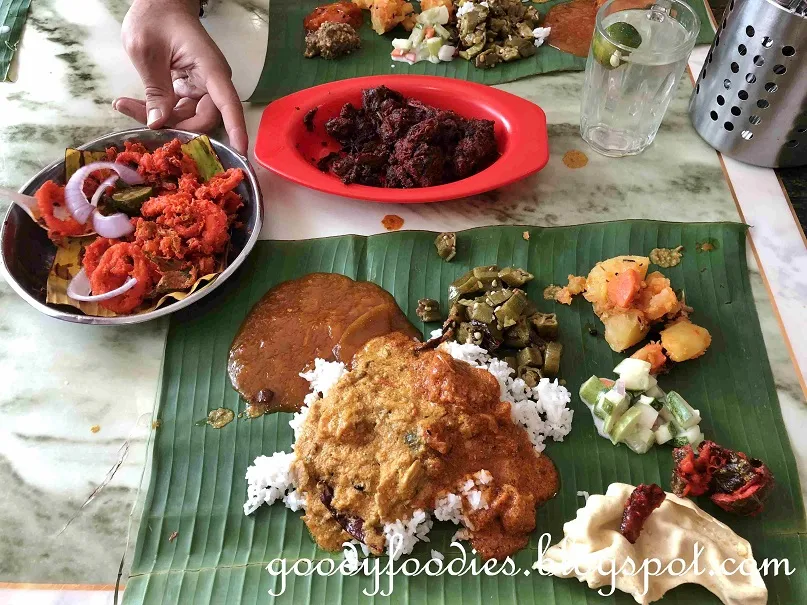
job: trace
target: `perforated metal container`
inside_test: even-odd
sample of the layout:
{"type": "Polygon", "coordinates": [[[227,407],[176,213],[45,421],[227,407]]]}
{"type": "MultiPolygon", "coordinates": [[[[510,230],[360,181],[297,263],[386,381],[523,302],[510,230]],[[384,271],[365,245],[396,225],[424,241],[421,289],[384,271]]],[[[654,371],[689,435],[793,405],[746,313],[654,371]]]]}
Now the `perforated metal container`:
{"type": "Polygon", "coordinates": [[[807,2],[803,0],[781,0],[782,4],[774,0],[732,0],[726,9],[690,101],[690,117],[700,136],[716,149],[731,157],[750,164],[771,167],[807,165],[807,14],[807,2]]]}

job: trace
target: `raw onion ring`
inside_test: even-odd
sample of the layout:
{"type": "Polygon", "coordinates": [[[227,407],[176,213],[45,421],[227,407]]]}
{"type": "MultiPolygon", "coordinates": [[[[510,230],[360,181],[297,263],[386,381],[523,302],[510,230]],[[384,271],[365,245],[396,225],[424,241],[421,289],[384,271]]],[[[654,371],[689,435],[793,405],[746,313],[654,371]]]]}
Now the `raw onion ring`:
{"type": "MultiPolygon", "coordinates": [[[[93,225],[97,233],[103,237],[116,238],[132,233],[133,229],[125,213],[117,213],[103,219],[112,219],[117,216],[126,217],[126,226],[120,217],[109,220],[101,220],[96,223],[96,219],[99,215],[96,208],[87,198],[83,191],[84,182],[89,175],[97,170],[106,169],[116,172],[123,181],[130,185],[143,183],[141,176],[133,169],[121,164],[113,162],[95,162],[78,169],[72,176],[65,187],[65,202],[73,218],[80,224],[86,224],[91,215],[93,215],[93,225]]],[[[106,179],[102,185],[108,183],[110,179],[106,179]]],[[[92,199],[97,203],[95,194],[92,199]]]]}
{"type": "Polygon", "coordinates": [[[123,294],[133,288],[138,282],[137,278],[131,277],[127,278],[123,285],[111,291],[93,296],[90,280],[83,267],[71,280],[68,285],[66,292],[67,296],[72,299],[84,302],[97,302],[107,300],[123,294]]]}
{"type": "Polygon", "coordinates": [[[130,290],[113,298],[101,302],[101,306],[119,314],[127,314],[135,310],[145,299],[152,289],[154,278],[153,264],[143,252],[141,248],[131,243],[122,242],[115,244],[103,253],[96,268],[90,277],[92,291],[101,294],[114,290],[123,285],[129,278],[136,278],[137,282],[130,290]]]}

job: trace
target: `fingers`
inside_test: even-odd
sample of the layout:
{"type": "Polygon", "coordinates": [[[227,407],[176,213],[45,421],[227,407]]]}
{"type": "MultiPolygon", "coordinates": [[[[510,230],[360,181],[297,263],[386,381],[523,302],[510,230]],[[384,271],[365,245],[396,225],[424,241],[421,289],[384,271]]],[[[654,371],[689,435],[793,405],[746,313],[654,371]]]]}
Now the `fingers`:
{"type": "MultiPolygon", "coordinates": [[[[114,101],[113,108],[123,114],[141,123],[146,123],[147,117],[146,103],[142,100],[125,97],[120,97],[114,101]]],[[[188,98],[181,98],[172,110],[168,119],[164,125],[172,127],[194,116],[197,110],[197,100],[188,98]]]]}
{"type": "Polygon", "coordinates": [[[150,45],[140,38],[136,38],[126,43],[126,50],[139,74],[144,85],[146,117],[145,121],[150,128],[159,128],[167,124],[176,101],[171,75],[170,63],[171,59],[169,50],[163,49],[161,45],[150,45]]]}
{"type": "Polygon", "coordinates": [[[177,97],[189,97],[195,99],[199,99],[208,92],[202,87],[198,86],[196,82],[197,78],[190,72],[186,70],[182,72],[176,71],[172,71],[173,87],[174,91],[177,97]]]}
{"type": "Polygon", "coordinates": [[[218,109],[211,99],[209,95],[204,95],[195,106],[195,111],[193,115],[176,124],[176,128],[196,132],[206,132],[216,127],[222,119],[218,109]]]}
{"type": "Polygon", "coordinates": [[[207,77],[206,86],[211,99],[221,114],[226,131],[229,137],[230,145],[242,154],[246,154],[248,145],[248,138],[242,105],[229,75],[219,70],[207,77]]]}
{"type": "Polygon", "coordinates": [[[127,97],[119,97],[113,103],[113,109],[141,123],[145,124],[147,115],[145,102],[144,101],[127,97]]]}

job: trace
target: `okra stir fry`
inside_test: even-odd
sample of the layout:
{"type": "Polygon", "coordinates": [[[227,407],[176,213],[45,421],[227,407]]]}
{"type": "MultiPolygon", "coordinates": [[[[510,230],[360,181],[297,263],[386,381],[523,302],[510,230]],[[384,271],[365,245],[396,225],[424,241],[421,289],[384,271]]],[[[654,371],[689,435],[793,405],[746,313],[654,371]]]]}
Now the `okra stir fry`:
{"type": "Polygon", "coordinates": [[[530,387],[534,387],[543,377],[552,378],[558,375],[562,346],[558,341],[558,323],[556,315],[539,312],[521,287],[533,279],[533,275],[521,268],[508,267],[501,269],[494,265],[477,267],[461,276],[449,286],[449,307],[448,317],[443,327],[443,339],[480,346],[501,359],[505,360],[530,387]]]}

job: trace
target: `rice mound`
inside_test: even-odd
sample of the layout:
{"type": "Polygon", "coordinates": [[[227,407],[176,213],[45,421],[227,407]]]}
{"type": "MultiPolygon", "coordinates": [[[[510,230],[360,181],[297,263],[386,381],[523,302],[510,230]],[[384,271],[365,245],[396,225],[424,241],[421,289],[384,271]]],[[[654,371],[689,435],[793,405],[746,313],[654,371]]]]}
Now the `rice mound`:
{"type": "MultiPolygon", "coordinates": [[[[484,349],[475,345],[446,342],[439,346],[453,357],[490,372],[499,382],[502,401],[510,402],[512,420],[526,430],[537,453],[543,452],[547,437],[560,442],[570,432],[573,412],[566,407],[572,398],[569,391],[555,381],[543,378],[535,388],[530,388],[522,379],[513,377],[514,371],[506,362],[493,357],[484,349]]],[[[244,514],[249,515],[263,504],[271,505],[280,499],[292,511],[304,510],[307,495],[297,491],[290,468],[295,456],[294,451],[257,457],[246,473],[247,486],[247,501],[244,505],[244,514]]],[[[463,500],[474,510],[487,508],[488,504],[480,488],[494,479],[489,472],[483,469],[459,485],[456,492],[444,494],[435,503],[434,518],[461,526],[452,540],[467,540],[466,519],[463,513],[463,500]]],[[[311,385],[311,392],[304,398],[304,405],[289,422],[297,441],[311,404],[327,395],[329,391],[347,371],[345,364],[316,358],[312,370],[299,374],[311,385]]],[[[394,547],[393,559],[411,553],[418,541],[429,541],[428,534],[434,523],[429,513],[419,509],[408,519],[398,519],[391,523],[385,523],[383,531],[387,541],[387,548],[394,547]]],[[[358,567],[357,552],[346,548],[344,555],[352,567],[358,567]]],[[[369,553],[367,546],[354,540],[348,544],[358,544],[366,557],[369,553]]],[[[432,338],[441,334],[438,329],[431,334],[432,338]]]]}

